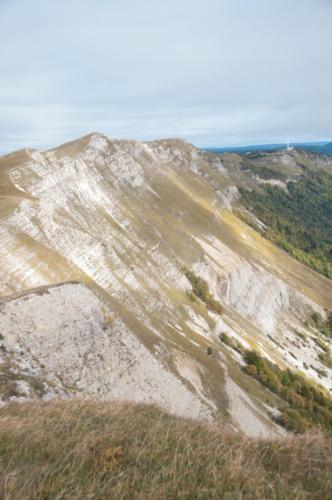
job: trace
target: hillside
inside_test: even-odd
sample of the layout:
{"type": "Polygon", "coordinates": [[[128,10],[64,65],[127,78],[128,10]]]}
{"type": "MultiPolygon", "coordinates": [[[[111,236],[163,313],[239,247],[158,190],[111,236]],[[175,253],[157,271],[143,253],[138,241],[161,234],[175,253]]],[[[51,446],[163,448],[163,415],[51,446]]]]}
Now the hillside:
{"type": "Polygon", "coordinates": [[[323,154],[325,154],[332,155],[332,142],[329,142],[329,143],[325,145],[323,154]]]}
{"type": "Polygon", "coordinates": [[[11,405],[0,409],[0,496],[7,499],[82,498],[145,498],[185,498],[308,499],[329,499],[332,493],[332,440],[317,434],[272,441],[268,440],[253,440],[233,431],[223,423],[209,425],[168,415],[153,407],[77,401],[73,402],[54,402],[46,404],[33,404],[11,405]]]}
{"type": "Polygon", "coordinates": [[[246,156],[241,168],[255,176],[260,185],[258,189],[249,190],[245,187],[240,188],[241,198],[241,205],[253,212],[262,224],[255,224],[255,220],[242,214],[251,224],[265,236],[276,243],[293,256],[328,277],[332,277],[332,165],[317,155],[309,155],[303,151],[288,156],[288,168],[281,168],[280,163],[274,166],[275,156],[257,154],[246,156]],[[292,165],[289,160],[294,160],[292,165]]]}
{"type": "Polygon", "coordinates": [[[331,339],[327,334],[331,309],[332,281],[292,257],[265,237],[263,224],[240,198],[244,190],[262,195],[267,185],[286,189],[289,181],[296,182],[310,168],[330,176],[332,165],[329,158],[301,151],[267,153],[245,157],[231,154],[216,155],[204,152],[185,142],[175,139],[145,143],[110,139],[100,134],[90,135],[48,151],[23,150],[0,158],[0,284],[1,352],[0,395],[2,402],[89,396],[109,401],[128,400],[140,403],[155,403],[173,414],[211,421],[223,416],[234,427],[250,436],[277,437],[286,434],[279,416],[290,410],[311,423],[313,409],[306,400],[290,397],[289,391],[272,391],[246,369],[246,351],[254,350],[284,371],[299,372],[316,387],[327,411],[317,424],[330,426],[331,410],[325,400],[332,388],[331,339]]]}

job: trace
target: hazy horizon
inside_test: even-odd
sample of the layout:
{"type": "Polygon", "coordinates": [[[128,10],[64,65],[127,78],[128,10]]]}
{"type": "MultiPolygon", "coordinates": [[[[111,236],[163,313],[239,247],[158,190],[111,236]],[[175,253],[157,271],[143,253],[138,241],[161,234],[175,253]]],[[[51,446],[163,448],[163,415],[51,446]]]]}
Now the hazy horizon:
{"type": "MultiPolygon", "coordinates": [[[[240,143],[236,145],[220,144],[222,145],[195,145],[199,148],[205,150],[222,150],[241,149],[252,148],[256,147],[259,148],[263,148],[267,146],[274,147],[272,146],[279,147],[284,145],[287,146],[287,141],[283,142],[263,143],[240,143]]],[[[68,138],[62,142],[54,144],[50,144],[44,147],[32,146],[26,146],[27,149],[46,150],[56,148],[56,147],[68,142],[74,141],[85,136],[77,136],[79,137],[68,138]]],[[[294,146],[301,145],[306,145],[310,146],[330,144],[332,140],[325,140],[301,141],[292,142],[289,144],[294,146]]],[[[152,141],[160,139],[173,139],[177,137],[165,136],[163,137],[158,137],[146,139],[141,139],[129,138],[133,140],[152,141]]],[[[26,148],[23,146],[17,148],[5,150],[0,150],[0,156],[3,155],[9,154],[18,150],[26,148]]],[[[111,139],[120,140],[129,140],[126,138],[113,137],[107,136],[111,139]]],[[[94,131],[90,133],[99,133],[102,135],[108,135],[101,132],[94,131]]],[[[187,138],[182,138],[187,141],[190,142],[187,138]]]]}

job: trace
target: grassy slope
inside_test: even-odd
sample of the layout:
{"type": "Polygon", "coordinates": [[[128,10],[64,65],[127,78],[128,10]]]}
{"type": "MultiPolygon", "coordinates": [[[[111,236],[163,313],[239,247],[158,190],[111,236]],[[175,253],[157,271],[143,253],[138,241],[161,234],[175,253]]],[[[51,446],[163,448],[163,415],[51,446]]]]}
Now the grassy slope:
{"type": "Polygon", "coordinates": [[[196,422],[169,416],[153,407],[94,403],[95,402],[61,402],[45,404],[26,404],[7,406],[0,410],[0,496],[7,499],[74,498],[212,498],[224,496],[228,498],[331,498],[332,490],[332,440],[321,435],[308,435],[275,441],[250,440],[220,425],[208,426],[196,422]]]}
{"type": "Polygon", "coordinates": [[[238,252],[245,258],[252,262],[255,262],[268,270],[273,274],[295,289],[326,309],[331,311],[332,281],[312,270],[300,262],[290,256],[268,240],[234,214],[224,209],[220,214],[223,226],[223,242],[238,252]]]}

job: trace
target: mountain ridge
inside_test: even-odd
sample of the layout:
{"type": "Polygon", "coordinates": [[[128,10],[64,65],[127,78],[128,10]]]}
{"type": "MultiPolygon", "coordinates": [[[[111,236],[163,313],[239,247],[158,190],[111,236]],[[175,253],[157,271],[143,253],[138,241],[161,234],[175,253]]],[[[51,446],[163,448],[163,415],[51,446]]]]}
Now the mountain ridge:
{"type": "MultiPolygon", "coordinates": [[[[45,152],[29,151],[27,159],[0,169],[0,180],[4,179],[25,196],[8,199],[6,187],[0,197],[0,296],[4,298],[10,295],[60,283],[79,282],[96,294],[97,317],[112,317],[115,326],[107,325],[107,355],[125,369],[127,365],[121,358],[124,352],[111,342],[113,338],[134,339],[151,357],[152,367],[158,361],[165,376],[171,377],[179,391],[189,391],[194,406],[205,400],[223,414],[229,413],[234,426],[252,435],[265,434],[278,435],[282,430],[273,421],[262,401],[268,400],[271,408],[279,406],[277,400],[242,372],[238,354],[220,342],[219,335],[224,331],[247,347],[255,348],[281,366],[299,370],[328,389],[332,387],[332,371],[325,368],[328,376],[321,378],[317,370],[322,370],[314,325],[309,322],[313,311],[325,318],[331,307],[332,282],[290,257],[238,218],[235,210],[239,202],[238,186],[245,185],[259,190],[261,185],[251,170],[241,169],[241,162],[236,155],[213,155],[199,150],[185,141],[174,139],[146,142],[109,139],[101,134],[94,133],[45,152]],[[191,285],[183,272],[185,267],[207,282],[209,292],[224,308],[221,315],[208,310],[202,301],[190,298],[191,285]],[[116,334],[117,323],[126,327],[116,334]],[[296,330],[307,339],[300,342],[296,330]]],[[[29,354],[24,338],[17,333],[17,324],[2,312],[8,324],[3,343],[8,352],[19,344],[29,371],[42,353],[47,354],[37,335],[27,326],[27,337],[36,354],[29,354]]],[[[309,162],[311,157],[295,152],[274,155],[269,163],[282,166],[284,179],[299,175],[302,168],[299,161],[309,162]]],[[[65,353],[74,351],[74,340],[66,339],[62,362],[57,367],[47,358],[46,370],[54,379],[56,371],[70,386],[76,378],[75,371],[70,369],[65,353]]],[[[30,317],[38,331],[40,320],[44,327],[43,334],[64,343],[62,330],[57,331],[37,317],[30,317]]],[[[32,290],[29,299],[24,296],[16,298],[16,318],[26,318],[25,300],[39,299],[32,290]]],[[[138,389],[117,392],[110,378],[109,398],[134,397],[138,389]]],[[[85,309],[76,303],[63,315],[75,323],[85,309]]],[[[148,390],[143,364],[134,377],[140,380],[142,394],[148,390]]],[[[99,370],[100,390],[108,368],[94,360],[93,370],[99,370]]],[[[60,302],[66,304],[67,285],[63,286],[60,302]]],[[[330,169],[329,161],[322,159],[319,168],[330,169]]],[[[136,361],[133,352],[128,352],[130,363],[136,361]]],[[[8,310],[8,301],[3,301],[1,311],[8,310]]],[[[82,360],[92,348],[87,343],[82,360]]],[[[86,378],[83,393],[91,389],[86,378]]],[[[172,397],[164,407],[169,410],[172,397]]]]}
{"type": "MultiPolygon", "coordinates": [[[[222,147],[207,147],[201,148],[209,152],[217,153],[230,152],[230,153],[247,154],[251,152],[271,152],[283,150],[287,150],[287,143],[269,143],[265,144],[250,144],[238,146],[222,147]]],[[[332,142],[328,141],[316,141],[312,142],[298,142],[292,143],[292,148],[294,149],[311,151],[317,153],[323,155],[331,156],[332,152],[332,142]]]]}

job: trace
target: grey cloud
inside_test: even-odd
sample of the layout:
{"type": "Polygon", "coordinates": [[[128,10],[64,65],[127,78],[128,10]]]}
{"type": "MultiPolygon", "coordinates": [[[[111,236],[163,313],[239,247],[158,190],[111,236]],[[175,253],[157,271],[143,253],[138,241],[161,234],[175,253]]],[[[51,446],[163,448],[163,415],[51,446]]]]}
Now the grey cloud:
{"type": "Polygon", "coordinates": [[[13,0],[9,1],[0,0],[0,37],[1,57],[0,80],[0,152],[26,146],[47,147],[95,130],[117,137],[148,139],[165,136],[180,136],[201,146],[281,141],[288,137],[294,140],[332,139],[332,15],[331,2],[320,0],[270,0],[170,0],[166,2],[151,0],[93,0],[13,0]]]}

